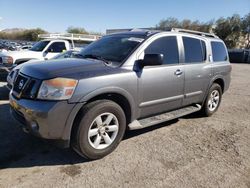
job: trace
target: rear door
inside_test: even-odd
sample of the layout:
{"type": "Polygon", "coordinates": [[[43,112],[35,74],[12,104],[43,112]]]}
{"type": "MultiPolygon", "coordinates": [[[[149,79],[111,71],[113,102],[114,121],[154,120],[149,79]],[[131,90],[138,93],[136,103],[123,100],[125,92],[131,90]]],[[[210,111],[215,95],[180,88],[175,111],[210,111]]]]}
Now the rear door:
{"type": "Polygon", "coordinates": [[[207,57],[211,54],[207,54],[207,48],[206,41],[203,40],[199,38],[191,37],[187,36],[183,36],[182,38],[183,44],[184,63],[185,77],[184,98],[183,102],[183,106],[190,105],[188,104],[198,103],[202,102],[206,92],[209,85],[210,77],[211,79],[212,73],[211,64],[207,57]]]}
{"type": "Polygon", "coordinates": [[[184,73],[179,63],[179,58],[178,41],[176,36],[166,36],[156,39],[147,46],[143,52],[143,54],[164,54],[164,64],[156,66],[146,66],[143,68],[138,80],[139,80],[139,98],[140,118],[163,112],[172,110],[178,108],[182,105],[183,96],[184,78],[184,73]]]}

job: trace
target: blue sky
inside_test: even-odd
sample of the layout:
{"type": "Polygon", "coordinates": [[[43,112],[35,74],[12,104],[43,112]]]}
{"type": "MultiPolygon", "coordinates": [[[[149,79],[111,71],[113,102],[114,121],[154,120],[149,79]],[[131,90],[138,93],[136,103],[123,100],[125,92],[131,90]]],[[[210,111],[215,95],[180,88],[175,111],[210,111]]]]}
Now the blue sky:
{"type": "Polygon", "coordinates": [[[169,1],[165,0],[138,1],[134,0],[125,0],[121,1],[115,0],[107,0],[103,1],[93,0],[89,1],[79,0],[64,1],[56,0],[0,0],[0,29],[19,27],[17,28],[34,28],[39,27],[51,32],[64,32],[69,26],[84,27],[87,31],[105,32],[106,29],[111,28],[135,28],[155,26],[160,20],[169,17],[175,17],[179,19],[189,19],[194,20],[207,21],[221,17],[226,17],[237,13],[243,16],[250,12],[250,0],[173,0],[169,1]]]}

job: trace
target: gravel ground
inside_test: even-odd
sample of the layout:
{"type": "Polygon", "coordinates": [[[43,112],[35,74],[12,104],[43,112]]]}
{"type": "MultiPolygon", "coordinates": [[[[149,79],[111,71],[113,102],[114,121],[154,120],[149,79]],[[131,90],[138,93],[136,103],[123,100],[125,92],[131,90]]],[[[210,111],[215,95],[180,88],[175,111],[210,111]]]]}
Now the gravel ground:
{"type": "Polygon", "coordinates": [[[28,135],[22,132],[17,122],[14,121],[9,114],[9,105],[7,100],[8,96],[3,86],[4,82],[0,84],[0,136],[1,140],[0,145],[0,187],[115,187],[209,187],[250,187],[250,89],[250,65],[242,64],[233,64],[232,81],[229,91],[225,94],[220,108],[216,114],[209,118],[204,118],[197,115],[191,115],[166,123],[149,128],[137,131],[131,131],[127,133],[125,138],[114,152],[108,156],[100,160],[94,161],[87,161],[79,157],[72,151],[68,149],[59,149],[41,140],[28,135]]]}

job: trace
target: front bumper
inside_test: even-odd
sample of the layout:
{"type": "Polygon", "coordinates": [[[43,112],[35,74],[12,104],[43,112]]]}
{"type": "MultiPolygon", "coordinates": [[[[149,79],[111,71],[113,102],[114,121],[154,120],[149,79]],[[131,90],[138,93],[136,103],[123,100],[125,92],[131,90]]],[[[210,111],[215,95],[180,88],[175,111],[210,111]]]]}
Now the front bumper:
{"type": "MultiPolygon", "coordinates": [[[[44,101],[24,99],[16,99],[10,92],[9,98],[11,109],[10,107],[11,113],[16,120],[22,124],[25,131],[39,137],[52,140],[56,140],[69,143],[69,137],[65,136],[65,131],[65,130],[69,131],[67,124],[69,124],[69,119],[72,121],[74,119],[73,117],[77,114],[71,114],[77,110],[73,110],[75,106],[79,106],[76,104],[70,104],[66,101],[44,101]]],[[[71,133],[66,133],[68,136],[71,133]]]]}

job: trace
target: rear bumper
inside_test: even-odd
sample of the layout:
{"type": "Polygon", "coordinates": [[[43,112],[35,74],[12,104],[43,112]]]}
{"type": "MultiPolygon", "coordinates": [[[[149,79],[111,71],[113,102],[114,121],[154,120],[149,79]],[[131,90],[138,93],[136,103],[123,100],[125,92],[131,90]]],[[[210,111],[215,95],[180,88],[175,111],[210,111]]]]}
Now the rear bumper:
{"type": "Polygon", "coordinates": [[[12,115],[16,120],[22,124],[24,131],[34,135],[38,137],[55,141],[56,143],[60,143],[59,146],[63,145],[63,147],[69,146],[70,136],[66,136],[71,134],[67,132],[65,134],[65,130],[70,131],[73,123],[73,116],[76,114],[72,114],[73,109],[76,104],[70,104],[66,101],[39,101],[24,99],[17,99],[10,93],[9,97],[10,103],[10,107],[11,105],[10,111],[12,115]],[[68,121],[70,118],[71,122],[68,121]]]}

